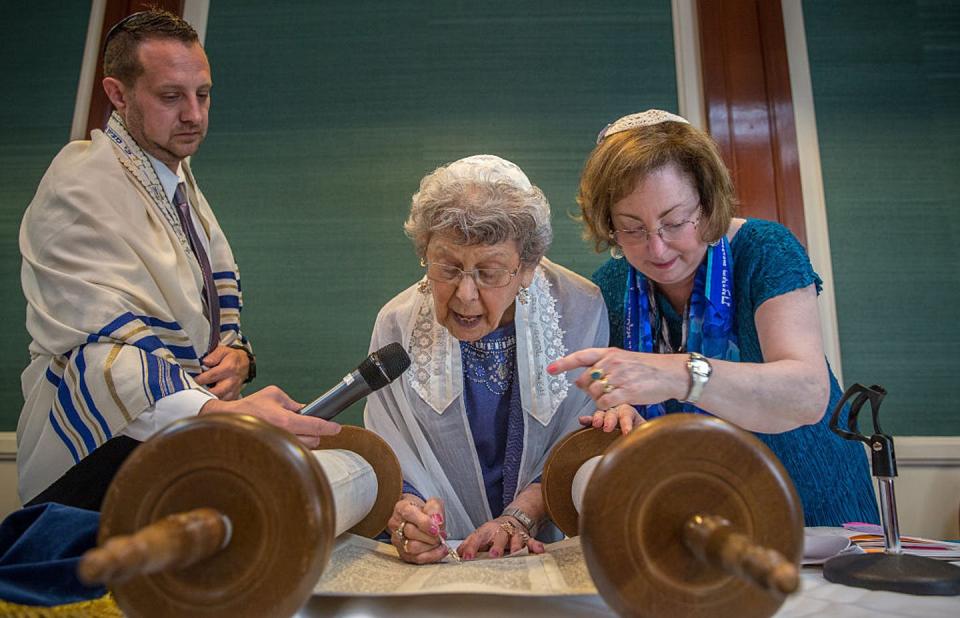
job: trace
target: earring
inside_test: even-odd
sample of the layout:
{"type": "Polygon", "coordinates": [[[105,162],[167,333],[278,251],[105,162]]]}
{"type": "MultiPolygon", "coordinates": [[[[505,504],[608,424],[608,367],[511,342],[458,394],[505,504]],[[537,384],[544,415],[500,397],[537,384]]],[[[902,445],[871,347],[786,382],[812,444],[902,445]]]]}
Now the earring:
{"type": "Polygon", "coordinates": [[[520,286],[517,296],[517,300],[523,305],[527,305],[530,300],[530,295],[528,287],[520,286]]]}
{"type": "Polygon", "coordinates": [[[710,243],[708,243],[708,246],[712,248],[717,246],[720,242],[720,239],[718,239],[710,243]]]}
{"type": "Polygon", "coordinates": [[[624,255],[622,249],[619,245],[614,245],[610,247],[610,252],[611,256],[615,259],[623,259],[624,255]]]}
{"type": "Polygon", "coordinates": [[[431,289],[430,281],[426,278],[423,278],[418,284],[417,288],[419,293],[425,295],[430,293],[431,289]]]}

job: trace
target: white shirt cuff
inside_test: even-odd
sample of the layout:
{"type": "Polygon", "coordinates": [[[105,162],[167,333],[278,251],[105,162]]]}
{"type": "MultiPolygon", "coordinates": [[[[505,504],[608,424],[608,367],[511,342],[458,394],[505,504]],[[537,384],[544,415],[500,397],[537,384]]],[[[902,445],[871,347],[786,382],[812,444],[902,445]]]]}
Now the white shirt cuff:
{"type": "Polygon", "coordinates": [[[176,420],[197,415],[202,406],[215,397],[202,391],[193,389],[187,389],[169,395],[158,400],[154,406],[145,410],[132,422],[124,428],[121,434],[142,442],[148,439],[157,432],[176,420]]]}

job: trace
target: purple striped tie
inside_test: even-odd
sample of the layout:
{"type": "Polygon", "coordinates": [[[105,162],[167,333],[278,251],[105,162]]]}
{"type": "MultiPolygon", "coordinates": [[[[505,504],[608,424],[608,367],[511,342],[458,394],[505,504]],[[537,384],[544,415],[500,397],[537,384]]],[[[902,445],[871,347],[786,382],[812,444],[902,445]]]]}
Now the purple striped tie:
{"type": "Polygon", "coordinates": [[[208,348],[204,356],[212,351],[217,345],[219,341],[219,332],[220,312],[219,299],[213,277],[210,261],[193,225],[189,205],[186,198],[185,183],[179,183],[174,196],[174,202],[181,225],[188,237],[192,249],[202,271],[204,284],[204,303],[208,314],[210,325],[210,340],[208,348]]]}

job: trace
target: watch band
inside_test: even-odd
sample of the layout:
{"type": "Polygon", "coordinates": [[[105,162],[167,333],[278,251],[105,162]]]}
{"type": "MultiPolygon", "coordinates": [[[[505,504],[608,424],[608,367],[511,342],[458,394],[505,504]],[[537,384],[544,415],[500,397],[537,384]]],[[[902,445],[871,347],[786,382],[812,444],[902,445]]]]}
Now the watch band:
{"type": "Polygon", "coordinates": [[[517,507],[508,507],[503,510],[502,515],[514,517],[522,525],[526,528],[528,533],[532,536],[534,536],[537,530],[539,522],[535,521],[532,517],[517,507]]]}
{"type": "Polygon", "coordinates": [[[696,352],[691,352],[686,363],[690,378],[690,387],[684,401],[688,403],[697,403],[701,397],[704,387],[707,383],[712,373],[712,367],[707,358],[696,352]]]}

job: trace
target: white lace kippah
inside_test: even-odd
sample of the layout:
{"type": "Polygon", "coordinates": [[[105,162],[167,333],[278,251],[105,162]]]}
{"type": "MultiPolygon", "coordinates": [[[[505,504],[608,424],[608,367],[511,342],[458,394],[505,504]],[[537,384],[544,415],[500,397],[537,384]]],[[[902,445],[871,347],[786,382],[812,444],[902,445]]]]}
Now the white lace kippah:
{"type": "Polygon", "coordinates": [[[646,111],[625,116],[608,125],[598,134],[596,142],[598,144],[606,137],[613,134],[638,127],[655,125],[665,122],[677,122],[689,124],[687,120],[680,116],[661,110],[651,109],[646,111]]]}
{"type": "Polygon", "coordinates": [[[449,164],[445,169],[458,178],[481,181],[490,181],[505,180],[523,190],[530,190],[532,185],[528,178],[518,166],[511,162],[495,155],[482,154],[463,158],[449,164]]]}

